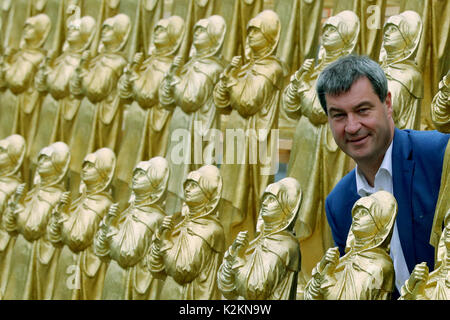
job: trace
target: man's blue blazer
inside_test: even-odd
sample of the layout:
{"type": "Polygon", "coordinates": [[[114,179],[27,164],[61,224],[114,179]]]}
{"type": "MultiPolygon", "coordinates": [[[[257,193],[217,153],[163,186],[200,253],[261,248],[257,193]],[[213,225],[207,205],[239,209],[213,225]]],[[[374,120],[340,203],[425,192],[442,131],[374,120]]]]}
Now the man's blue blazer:
{"type": "MultiPolygon", "coordinates": [[[[438,197],[440,186],[444,154],[450,135],[434,131],[400,130],[396,128],[394,133],[392,157],[393,192],[398,204],[397,225],[403,252],[410,274],[417,263],[426,262],[431,272],[434,268],[434,247],[429,244],[430,236],[436,204],[438,197]]],[[[356,187],[355,168],[339,182],[328,196],[326,200],[326,213],[335,243],[339,248],[342,257],[344,253],[346,241],[352,220],[351,210],[354,204],[360,197],[357,193],[356,187]]]]}

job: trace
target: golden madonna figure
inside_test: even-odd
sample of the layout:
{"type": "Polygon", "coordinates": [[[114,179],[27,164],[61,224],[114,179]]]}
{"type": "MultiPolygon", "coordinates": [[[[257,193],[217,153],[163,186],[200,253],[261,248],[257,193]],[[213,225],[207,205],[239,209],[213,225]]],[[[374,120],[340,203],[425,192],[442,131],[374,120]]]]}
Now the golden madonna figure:
{"type": "Polygon", "coordinates": [[[154,279],[146,265],[146,258],[149,251],[153,236],[161,223],[165,215],[163,208],[169,176],[169,168],[167,160],[161,157],[155,157],[147,161],[142,161],[135,167],[131,184],[132,193],[128,208],[115,219],[117,223],[112,223],[117,208],[110,210],[102,222],[94,240],[95,253],[106,261],[111,260],[106,273],[102,299],[151,300],[158,300],[163,282],[159,279],[154,279]]]}
{"type": "Polygon", "coordinates": [[[225,254],[223,262],[218,273],[218,280],[219,288],[224,296],[229,299],[235,299],[239,296],[251,300],[265,300],[296,299],[297,274],[300,268],[300,250],[298,242],[292,231],[301,201],[301,191],[299,183],[293,178],[287,177],[267,187],[262,197],[260,213],[261,226],[259,235],[249,243],[247,230],[240,232],[225,254]]]}
{"type": "Polygon", "coordinates": [[[73,128],[75,119],[80,107],[81,99],[75,97],[70,93],[69,82],[80,62],[83,52],[88,49],[95,33],[95,20],[90,16],[68,18],[66,40],[63,46],[63,51],[61,55],[57,57],[49,56],[40,66],[35,79],[36,89],[43,93],[49,93],[44,99],[42,103],[41,119],[40,126],[35,143],[62,141],[66,143],[70,146],[73,128]],[[44,116],[45,111],[48,119],[52,121],[50,124],[44,116]]]}
{"type": "Polygon", "coordinates": [[[352,211],[352,223],[347,240],[346,253],[343,257],[339,258],[339,252],[337,247],[328,249],[325,255],[313,270],[312,277],[307,283],[304,294],[306,300],[389,300],[394,287],[394,266],[389,254],[390,241],[393,233],[393,227],[397,213],[397,203],[393,195],[385,191],[379,191],[369,196],[361,198],[355,202],[352,211]]]}
{"type": "Polygon", "coordinates": [[[174,226],[173,216],[166,216],[154,237],[148,259],[148,267],[155,277],[170,277],[181,286],[181,293],[179,297],[170,296],[170,291],[166,293],[165,299],[203,300],[220,299],[220,292],[217,285],[217,273],[223,257],[225,238],[223,228],[217,217],[217,208],[221,197],[222,187],[222,180],[218,168],[212,165],[206,165],[197,170],[190,172],[184,182],[185,201],[181,210],[182,221],[174,226]]]}
{"type": "Polygon", "coordinates": [[[93,118],[92,127],[87,130],[81,125],[76,130],[74,139],[80,139],[76,146],[88,152],[92,152],[100,148],[106,147],[116,151],[118,141],[121,129],[122,119],[122,104],[117,89],[117,84],[120,77],[127,62],[121,52],[127,42],[131,28],[130,19],[126,14],[118,14],[105,20],[102,25],[100,46],[98,55],[94,57],[90,57],[87,50],[83,54],[79,65],[73,74],[70,84],[70,90],[76,97],[84,96],[89,100],[81,103],[81,107],[86,109],[79,112],[94,113],[93,118]]]}
{"type": "Polygon", "coordinates": [[[388,80],[388,88],[392,95],[393,117],[396,127],[400,129],[420,129],[421,115],[421,104],[424,94],[424,88],[422,76],[415,61],[417,51],[422,33],[422,21],[419,15],[413,11],[405,11],[400,14],[392,16],[387,20],[384,26],[384,30],[383,43],[380,55],[381,64],[388,80]]]}
{"type": "MultiPolygon", "coordinates": [[[[2,222],[2,218],[7,209],[9,201],[14,197],[16,193],[20,194],[19,187],[23,182],[20,171],[25,155],[26,143],[22,136],[14,134],[4,139],[0,140],[0,299],[4,294],[10,270],[12,253],[16,238],[15,236],[12,236],[6,231],[2,222]]],[[[22,185],[21,189],[25,187],[22,185]]]]}
{"type": "Polygon", "coordinates": [[[439,245],[438,258],[434,272],[429,273],[428,267],[425,262],[416,265],[409,279],[405,283],[401,290],[401,295],[400,300],[450,300],[450,285],[449,281],[450,277],[450,210],[448,210],[445,219],[445,225],[439,245]]]}
{"type": "MultiPolygon", "coordinates": [[[[23,136],[27,143],[27,158],[29,155],[38,126],[40,107],[42,98],[39,92],[34,89],[34,78],[39,66],[45,60],[45,53],[43,47],[51,28],[51,21],[46,14],[40,14],[27,18],[25,22],[19,49],[18,51],[7,47],[0,70],[1,85],[7,87],[13,95],[7,95],[7,91],[3,94],[4,104],[13,104],[13,108],[8,108],[9,111],[14,110],[14,115],[12,119],[9,114],[2,115],[1,127],[12,128],[10,133],[18,133],[23,136]]],[[[28,166],[26,160],[24,166],[25,180],[28,180],[28,166]]]]}
{"type": "Polygon", "coordinates": [[[112,200],[109,189],[114,173],[116,162],[115,154],[108,148],[101,148],[85,157],[81,170],[82,188],[82,194],[70,204],[63,206],[57,206],[53,212],[48,227],[49,239],[55,247],[62,248],[59,260],[55,261],[56,275],[51,281],[55,282],[55,290],[54,299],[61,299],[88,300],[101,299],[107,263],[102,261],[95,255],[93,245],[94,236],[98,229],[101,221],[112,204],[112,200]],[[75,274],[73,281],[65,277],[67,271],[72,269],[75,274]]]}
{"type": "Polygon", "coordinates": [[[273,181],[278,165],[277,135],[279,109],[278,109],[283,77],[283,71],[281,63],[275,55],[280,36],[281,29],[279,18],[276,13],[266,9],[250,20],[247,26],[247,47],[248,59],[246,64],[241,65],[241,57],[237,56],[233,58],[230,65],[226,68],[214,90],[214,100],[217,107],[223,112],[230,112],[225,130],[223,162],[221,166],[221,174],[225,179],[223,195],[223,202],[220,219],[223,224],[227,238],[227,244],[231,242],[240,230],[248,230],[252,239],[255,231],[257,216],[259,209],[259,201],[267,185],[273,181]]]}
{"type": "Polygon", "coordinates": [[[62,142],[56,142],[42,149],[39,154],[33,188],[23,197],[20,193],[12,198],[3,217],[4,228],[11,234],[17,236],[10,263],[10,272],[4,296],[5,299],[50,299],[53,289],[53,284],[50,280],[53,270],[47,268],[52,260],[59,255],[48,241],[46,233],[48,223],[53,209],[64,195],[64,179],[68,170],[70,159],[70,152],[68,146],[62,142]]]}
{"type": "MultiPolygon", "coordinates": [[[[160,105],[158,91],[164,75],[168,72],[175,55],[181,43],[184,32],[184,20],[178,16],[173,16],[159,20],[154,27],[152,42],[150,49],[150,55],[146,60],[142,61],[143,57],[143,53],[137,53],[134,58],[131,70],[127,68],[126,72],[122,75],[118,84],[120,97],[126,100],[136,101],[139,107],[145,111],[145,122],[139,147],[139,153],[140,157],[138,161],[158,156],[165,156],[168,137],[168,124],[171,118],[171,113],[160,105]]],[[[136,117],[139,114],[133,113],[136,117]]],[[[129,109],[127,113],[132,113],[129,109]]]]}
{"type": "Polygon", "coordinates": [[[302,256],[301,276],[305,283],[299,282],[299,292],[310,277],[313,268],[333,243],[331,232],[326,219],[325,206],[325,198],[341,178],[350,170],[353,163],[339,148],[335,142],[328,124],[328,118],[321,106],[316,91],[316,82],[321,71],[328,65],[339,58],[352,53],[357,43],[359,31],[359,19],[353,11],[343,11],[338,14],[327,19],[322,27],[321,44],[318,64],[314,67],[314,59],[306,59],[301,68],[291,77],[291,81],[283,93],[283,107],[288,116],[298,120],[293,139],[293,144],[287,171],[287,175],[296,178],[299,182],[303,189],[303,201],[295,227],[295,233],[299,239],[302,256]]]}
{"type": "Polygon", "coordinates": [[[215,164],[218,144],[216,139],[220,139],[218,132],[220,125],[220,116],[216,109],[213,98],[213,90],[224,67],[220,54],[226,30],[225,20],[221,16],[213,15],[208,18],[199,20],[194,26],[193,45],[191,58],[179,71],[182,57],[176,57],[168,74],[162,81],[159,95],[161,105],[170,110],[174,110],[170,123],[168,147],[166,158],[168,159],[172,176],[177,178],[169,181],[167,202],[166,207],[167,212],[180,211],[183,197],[183,189],[179,181],[183,181],[189,172],[198,168],[203,164],[215,164]],[[178,141],[181,136],[182,140],[178,141]]]}

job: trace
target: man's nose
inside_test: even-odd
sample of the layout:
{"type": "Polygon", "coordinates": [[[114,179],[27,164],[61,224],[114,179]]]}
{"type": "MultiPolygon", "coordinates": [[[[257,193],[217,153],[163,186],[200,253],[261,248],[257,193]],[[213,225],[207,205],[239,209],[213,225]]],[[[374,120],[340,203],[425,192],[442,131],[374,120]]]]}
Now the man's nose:
{"type": "Polygon", "coordinates": [[[358,117],[355,116],[351,114],[348,114],[347,118],[347,122],[345,127],[345,131],[350,134],[356,134],[359,130],[361,128],[361,124],[358,118],[358,117]]]}

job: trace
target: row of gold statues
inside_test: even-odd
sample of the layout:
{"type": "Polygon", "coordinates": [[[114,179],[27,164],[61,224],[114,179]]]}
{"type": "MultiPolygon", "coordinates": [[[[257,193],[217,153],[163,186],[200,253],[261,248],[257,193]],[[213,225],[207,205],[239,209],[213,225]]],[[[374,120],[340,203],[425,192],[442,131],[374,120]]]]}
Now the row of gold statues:
{"type": "MultiPolygon", "coordinates": [[[[80,7],[70,4],[65,13],[65,40],[60,55],[43,50],[52,27],[48,14],[38,13],[26,18],[19,48],[4,48],[0,65],[0,93],[2,100],[0,123],[2,153],[1,184],[0,296],[7,299],[213,299],[242,297],[246,299],[292,299],[300,296],[307,299],[388,299],[394,284],[388,244],[395,210],[395,199],[383,193],[355,203],[354,219],[373,218],[368,223],[375,225],[370,241],[361,243],[357,228],[349,234],[348,253],[339,260],[326,219],[324,205],[325,198],[335,185],[355,164],[335,144],[315,90],[316,79],[326,66],[340,57],[354,52],[362,23],[353,11],[343,10],[323,23],[317,62],[307,58],[285,87],[286,67],[276,54],[281,32],[281,20],[273,10],[260,11],[248,21],[242,55],[236,56],[227,65],[221,54],[228,29],[224,17],[212,15],[199,19],[189,31],[184,19],[175,15],[158,20],[152,28],[148,49],[126,57],[125,48],[132,37],[133,26],[130,17],[123,13],[105,13],[98,19],[80,13],[80,7]],[[274,183],[277,163],[279,118],[283,112],[296,123],[286,179],[274,183]],[[180,54],[188,34],[193,42],[187,58],[180,54]],[[241,141],[232,136],[220,136],[220,132],[247,133],[241,141]],[[369,262],[375,268],[366,273],[369,262]]],[[[395,123],[398,128],[419,129],[424,86],[421,74],[414,61],[423,31],[422,20],[414,10],[389,17],[384,26],[380,62],[387,76],[393,102],[395,123]]],[[[446,258],[441,259],[443,267],[429,274],[426,266],[418,266],[402,292],[402,298],[444,297],[425,292],[425,283],[438,272],[445,285],[446,258]]],[[[432,121],[440,131],[449,131],[449,75],[442,80],[431,107],[432,121]]],[[[442,236],[440,247],[449,247],[442,236]]]]}
{"type": "MultiPolygon", "coordinates": [[[[3,299],[219,299],[294,299],[296,295],[297,277],[300,267],[300,248],[293,229],[303,198],[301,187],[296,179],[288,177],[267,186],[261,199],[257,236],[250,241],[247,231],[241,231],[229,247],[225,248],[224,229],[218,217],[218,205],[222,195],[223,183],[218,167],[208,164],[189,173],[182,185],[185,196],[180,215],[167,215],[163,208],[170,174],[169,164],[163,157],[157,157],[141,162],[135,167],[130,187],[132,191],[128,207],[120,213],[110,194],[111,181],[116,167],[116,157],[109,148],[101,148],[85,157],[81,171],[83,192],[73,201],[61,183],[67,173],[70,154],[68,146],[62,142],[53,143],[39,151],[36,182],[27,190],[19,175],[25,152],[25,140],[19,135],[13,135],[0,141],[1,158],[0,167],[2,221],[0,232],[0,286],[3,299]]],[[[397,202],[390,192],[378,191],[372,195],[359,199],[354,205],[352,211],[353,222],[348,236],[346,254],[340,258],[337,248],[330,248],[314,269],[304,291],[304,299],[389,299],[394,286],[393,264],[389,254],[389,245],[397,210],[397,202]]],[[[425,264],[418,264],[403,287],[401,299],[449,299],[448,277],[450,272],[450,210],[444,220],[445,227],[440,240],[437,267],[431,274],[425,264]]]]}

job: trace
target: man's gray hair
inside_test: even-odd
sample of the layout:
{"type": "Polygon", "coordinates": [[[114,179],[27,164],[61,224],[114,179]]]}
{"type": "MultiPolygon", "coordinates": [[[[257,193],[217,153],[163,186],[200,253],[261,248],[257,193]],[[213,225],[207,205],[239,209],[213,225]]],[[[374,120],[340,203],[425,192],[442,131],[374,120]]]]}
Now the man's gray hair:
{"type": "Polygon", "coordinates": [[[327,106],[325,98],[326,94],[336,96],[349,91],[354,82],[355,82],[362,77],[366,77],[370,82],[375,93],[383,103],[386,98],[388,90],[387,78],[383,70],[379,64],[366,56],[352,55],[348,55],[335,61],[329,65],[321,72],[317,81],[316,88],[320,103],[326,114],[327,114],[327,106]]]}

